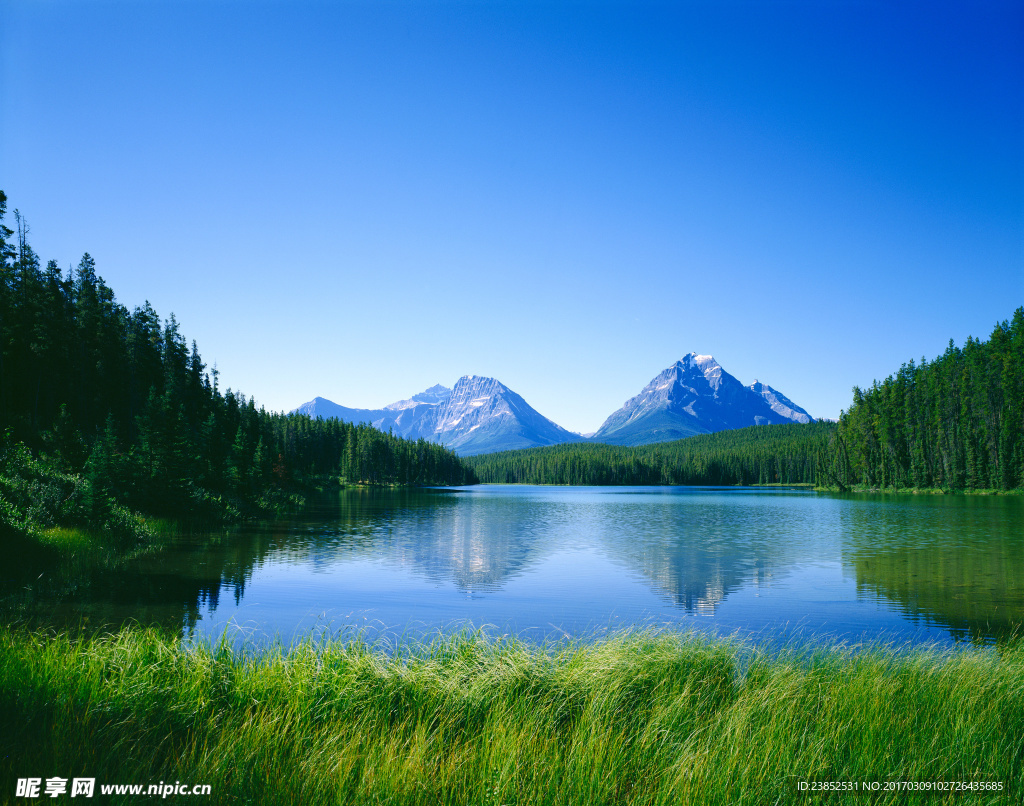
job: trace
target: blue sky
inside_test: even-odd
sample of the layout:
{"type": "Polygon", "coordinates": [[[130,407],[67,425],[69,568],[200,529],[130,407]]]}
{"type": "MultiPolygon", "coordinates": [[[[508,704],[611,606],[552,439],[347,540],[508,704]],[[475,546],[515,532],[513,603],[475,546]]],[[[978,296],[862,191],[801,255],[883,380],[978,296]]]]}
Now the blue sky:
{"type": "Polygon", "coordinates": [[[772,384],[816,416],[835,417],[851,400],[851,387],[882,379],[909,359],[940,354],[950,339],[983,336],[1024,302],[1024,4],[754,3],[246,2],[68,2],[7,0],[0,34],[0,185],[29,221],[35,251],[68,267],[89,251],[121,302],[132,308],[148,299],[163,317],[173,312],[222,380],[273,410],[291,409],[319,394],[347,406],[377,407],[468,373],[496,377],[561,426],[587,432],[686,352],[712,353],[740,381],[772,384]]]}

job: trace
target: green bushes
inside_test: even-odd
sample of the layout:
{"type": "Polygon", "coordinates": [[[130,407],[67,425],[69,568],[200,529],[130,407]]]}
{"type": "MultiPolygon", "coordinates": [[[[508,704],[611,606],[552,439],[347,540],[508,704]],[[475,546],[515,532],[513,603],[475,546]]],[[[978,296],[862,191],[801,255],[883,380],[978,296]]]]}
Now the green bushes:
{"type": "Polygon", "coordinates": [[[39,540],[43,533],[56,527],[81,527],[96,531],[119,546],[128,547],[152,537],[142,519],[96,489],[91,480],[78,474],[64,472],[42,460],[34,459],[25,445],[0,438],[0,528],[11,541],[39,540]]]}

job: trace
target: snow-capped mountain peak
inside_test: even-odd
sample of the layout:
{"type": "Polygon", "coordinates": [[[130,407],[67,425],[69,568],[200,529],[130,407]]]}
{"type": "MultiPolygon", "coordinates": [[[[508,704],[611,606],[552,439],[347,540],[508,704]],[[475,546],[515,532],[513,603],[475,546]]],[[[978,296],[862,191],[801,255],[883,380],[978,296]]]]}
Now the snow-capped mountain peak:
{"type": "Polygon", "coordinates": [[[762,424],[810,421],[810,416],[786,397],[767,386],[747,387],[723,369],[713,356],[690,352],[655,378],[637,395],[627,401],[621,409],[610,416],[593,437],[593,441],[632,445],[671,440],[698,434],[762,424]]]}
{"type": "Polygon", "coordinates": [[[684,356],[680,361],[689,365],[693,365],[698,367],[703,371],[707,371],[716,367],[721,368],[712,355],[702,355],[695,352],[691,352],[684,356]]]}
{"type": "Polygon", "coordinates": [[[702,355],[692,351],[677,362],[688,368],[694,368],[700,372],[706,379],[713,389],[717,389],[721,383],[722,373],[723,371],[721,365],[716,361],[712,355],[702,355]]]}
{"type": "Polygon", "coordinates": [[[494,378],[469,374],[459,379],[451,390],[440,384],[378,410],[349,409],[319,397],[295,410],[313,417],[335,417],[354,423],[367,422],[378,428],[411,439],[423,438],[441,443],[464,455],[577,441],[581,439],[614,444],[635,445],[672,440],[699,434],[763,424],[812,421],[810,415],[780,392],[756,380],[748,387],[724,370],[713,356],[690,352],[664,370],[606,420],[599,430],[586,436],[565,430],[535,410],[519,395],[494,378]]]}
{"type": "Polygon", "coordinates": [[[352,422],[367,422],[384,431],[391,429],[396,435],[412,439],[423,438],[441,443],[464,455],[490,451],[532,447],[580,440],[580,436],[565,430],[537,412],[520,396],[493,378],[472,375],[461,377],[452,389],[437,385],[406,400],[398,401],[380,410],[347,409],[320,398],[296,410],[314,416],[337,417],[352,422]]]}

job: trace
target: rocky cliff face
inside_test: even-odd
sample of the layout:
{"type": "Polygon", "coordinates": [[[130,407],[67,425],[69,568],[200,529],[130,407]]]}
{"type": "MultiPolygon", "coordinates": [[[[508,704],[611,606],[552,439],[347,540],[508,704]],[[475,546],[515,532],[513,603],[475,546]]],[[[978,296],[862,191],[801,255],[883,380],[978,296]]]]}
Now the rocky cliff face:
{"type": "Polygon", "coordinates": [[[759,382],[747,387],[724,370],[712,356],[690,353],[662,372],[610,417],[592,437],[590,441],[626,445],[638,445],[671,440],[699,434],[763,424],[811,421],[809,415],[782,394],[759,382]]]}
{"type": "Polygon", "coordinates": [[[763,398],[774,412],[788,421],[804,423],[810,423],[813,418],[803,409],[795,404],[784,395],[766,384],[759,383],[756,379],[749,389],[763,398]]]}
{"type": "MultiPolygon", "coordinates": [[[[559,426],[532,408],[522,397],[492,377],[463,376],[452,389],[439,385],[380,409],[352,409],[319,397],[294,410],[312,417],[336,418],[355,423],[366,423],[409,439],[423,438],[446,445],[462,455],[468,455],[577,441],[584,438],[559,426]]],[[[712,356],[690,353],[662,372],[607,419],[588,441],[625,445],[637,445],[673,440],[704,433],[763,424],[812,421],[808,413],[775,389],[756,380],[749,388],[725,371],[712,356]]]]}
{"type": "Polygon", "coordinates": [[[536,411],[519,395],[495,379],[477,376],[464,376],[456,384],[450,397],[438,407],[434,435],[434,439],[464,455],[547,445],[580,440],[579,436],[559,426],[536,411]]]}
{"type": "Polygon", "coordinates": [[[453,390],[437,385],[406,400],[394,402],[383,409],[351,409],[318,397],[294,411],[314,417],[334,417],[353,423],[365,422],[385,431],[391,429],[396,435],[411,439],[425,438],[442,444],[463,455],[531,447],[580,440],[579,436],[562,428],[537,412],[523,398],[495,379],[477,376],[465,376],[458,381],[453,390]]]}

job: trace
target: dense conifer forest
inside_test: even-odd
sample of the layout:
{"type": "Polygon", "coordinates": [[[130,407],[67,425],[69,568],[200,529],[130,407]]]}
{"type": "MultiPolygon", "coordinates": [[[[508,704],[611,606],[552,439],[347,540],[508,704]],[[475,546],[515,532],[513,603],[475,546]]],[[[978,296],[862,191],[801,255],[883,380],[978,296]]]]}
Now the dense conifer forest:
{"type": "Polygon", "coordinates": [[[455,454],[437,444],[402,440],[368,426],[267,412],[238,392],[219,389],[217,371],[206,367],[194,341],[189,345],[173,315],[163,322],[149,302],[129,312],[99,275],[93,258],[85,253],[75,270],[63,273],[54,260],[43,266],[28,242],[25,220],[15,211],[16,231],[3,224],[7,196],[0,190],[0,521],[12,526],[30,510],[41,525],[68,519],[107,524],[119,507],[169,517],[225,517],[269,511],[315,481],[327,478],[353,483],[396,484],[464,484],[476,479],[455,454]]]}
{"type": "Polygon", "coordinates": [[[523,483],[586,485],[645,484],[816,484],[838,488],[1020,489],[1024,484],[1024,307],[996,326],[988,342],[970,338],[961,349],[952,344],[936,361],[911,362],[869,390],[853,389],[853,403],[837,422],[752,427],[640,447],[576,443],[478,456],[462,460],[437,444],[402,440],[368,426],[267,412],[238,392],[219,389],[217,371],[204,365],[195,342],[187,343],[173,315],[163,322],[148,302],[132,311],[118,303],[88,254],[66,274],[52,261],[43,266],[28,241],[28,226],[16,212],[16,231],[3,224],[7,198],[0,190],[0,521],[10,524],[30,511],[43,525],[65,519],[123,525],[128,510],[175,517],[230,517],[269,511],[318,480],[329,478],[351,483],[404,484],[523,483]]]}
{"type": "Polygon", "coordinates": [[[1013,490],[1024,487],[1024,308],[1018,308],[1011,319],[997,324],[987,342],[970,337],[961,349],[951,341],[945,353],[933,361],[908,362],[895,374],[865,390],[854,387],[852,406],[842,414],[820,463],[820,483],[840,488],[933,488],[953,491],[987,489],[1013,490]]]}
{"type": "Polygon", "coordinates": [[[1011,319],[997,324],[988,342],[970,337],[961,349],[951,342],[945,353],[934,361],[908,362],[895,374],[865,390],[854,387],[852,406],[834,423],[757,426],[633,448],[597,444],[575,443],[471,457],[466,460],[483,482],[582,485],[705,484],[709,485],[810,484],[842,490],[863,489],[1020,490],[1024,485],[1024,308],[1018,308],[1011,319]]]}
{"type": "Polygon", "coordinates": [[[578,485],[718,485],[807,484],[816,482],[816,463],[835,425],[824,421],[806,424],[766,425],[691,437],[676,441],[635,447],[574,443],[470,457],[465,460],[484,483],[512,483],[578,485]]]}

